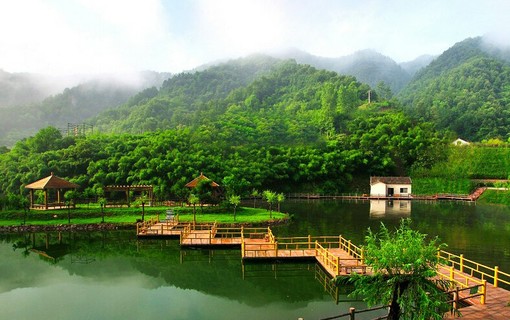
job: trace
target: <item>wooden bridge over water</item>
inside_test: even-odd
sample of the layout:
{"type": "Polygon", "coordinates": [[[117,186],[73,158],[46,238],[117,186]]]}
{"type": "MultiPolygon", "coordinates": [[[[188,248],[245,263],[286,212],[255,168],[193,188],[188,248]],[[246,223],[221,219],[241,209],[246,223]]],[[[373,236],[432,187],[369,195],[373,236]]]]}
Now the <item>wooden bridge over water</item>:
{"type": "MultiPolygon", "coordinates": [[[[258,260],[315,259],[328,275],[333,278],[340,275],[348,275],[354,272],[364,274],[371,274],[371,268],[365,264],[362,249],[341,236],[276,237],[270,228],[232,227],[219,227],[216,223],[206,224],[179,223],[178,216],[170,220],[160,222],[157,218],[137,224],[137,237],[142,238],[179,238],[181,247],[240,247],[243,261],[258,260]]],[[[462,309],[462,318],[467,319],[510,319],[510,291],[503,289],[501,285],[510,288],[510,274],[501,271],[496,267],[489,267],[464,258],[463,255],[457,255],[444,251],[438,251],[438,257],[441,261],[437,278],[450,280],[455,289],[449,292],[452,297],[451,303],[454,309],[462,309]]]]}

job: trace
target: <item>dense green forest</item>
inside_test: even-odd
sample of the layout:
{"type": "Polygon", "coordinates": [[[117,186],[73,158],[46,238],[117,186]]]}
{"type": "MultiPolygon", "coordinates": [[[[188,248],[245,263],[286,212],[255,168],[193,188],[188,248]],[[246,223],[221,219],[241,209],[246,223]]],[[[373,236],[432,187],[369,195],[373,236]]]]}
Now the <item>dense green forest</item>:
{"type": "Polygon", "coordinates": [[[410,175],[439,190],[447,185],[456,190],[470,190],[473,186],[469,179],[507,179],[510,168],[507,145],[510,129],[507,115],[510,96],[510,69],[507,52],[488,46],[480,37],[459,42],[418,72],[410,83],[394,98],[391,86],[383,82],[371,87],[352,76],[262,55],[256,55],[176,75],[165,80],[160,87],[154,86],[130,95],[112,90],[87,92],[86,87],[77,87],[45,100],[36,113],[25,109],[2,109],[13,114],[2,118],[6,125],[15,123],[15,112],[25,113],[24,122],[38,121],[45,125],[49,119],[81,119],[94,115],[86,121],[95,128],[95,132],[76,136],[63,135],[55,126],[46,127],[29,138],[19,140],[12,148],[2,147],[0,151],[0,192],[4,206],[25,194],[24,185],[53,173],[79,184],[85,195],[93,195],[106,184],[153,184],[159,199],[185,198],[184,184],[202,172],[219,183],[230,193],[248,195],[252,189],[271,189],[288,192],[317,192],[368,191],[368,176],[373,175],[410,175]],[[459,148],[449,144],[456,136],[475,141],[493,141],[488,144],[459,148]],[[123,98],[126,103],[97,113],[111,103],[121,103],[123,98]],[[91,95],[96,100],[86,103],[91,95]]]}
{"type": "Polygon", "coordinates": [[[510,139],[510,111],[508,107],[510,102],[510,65],[507,59],[508,53],[490,46],[481,38],[475,38],[462,41],[446,51],[425,68],[418,72],[414,79],[406,86],[399,96],[407,112],[417,119],[433,122],[439,130],[449,130],[456,133],[460,137],[472,141],[480,141],[485,139],[498,138],[505,140],[510,139]]]}
{"type": "MultiPolygon", "coordinates": [[[[414,166],[431,166],[442,153],[445,143],[442,135],[434,130],[431,124],[414,122],[387,101],[367,104],[368,85],[357,82],[355,78],[298,64],[292,61],[269,61],[267,72],[242,87],[213,79],[232,76],[232,66],[177,76],[167,81],[160,90],[149,89],[132,98],[123,108],[131,109],[130,115],[139,113],[139,117],[123,117],[113,111],[102,115],[101,121],[110,126],[112,132],[123,130],[123,134],[97,134],[75,137],[62,136],[58,130],[52,127],[45,128],[32,137],[19,142],[11,150],[0,155],[0,172],[5,178],[0,183],[0,189],[3,195],[18,195],[24,191],[23,186],[53,172],[78,184],[89,194],[107,184],[154,184],[157,198],[184,197],[184,184],[202,172],[232,193],[247,195],[254,187],[260,190],[268,188],[284,191],[311,191],[334,192],[346,190],[354,176],[404,174],[414,166]],[[148,112],[156,108],[164,109],[168,114],[150,118],[148,112]]],[[[253,67],[245,60],[240,72],[253,67]]]]}

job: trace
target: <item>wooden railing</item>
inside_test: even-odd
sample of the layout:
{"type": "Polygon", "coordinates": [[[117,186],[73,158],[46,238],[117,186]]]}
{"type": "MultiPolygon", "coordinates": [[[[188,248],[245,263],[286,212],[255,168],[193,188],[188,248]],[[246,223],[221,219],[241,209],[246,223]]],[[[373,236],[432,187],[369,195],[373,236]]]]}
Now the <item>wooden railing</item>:
{"type": "Polygon", "coordinates": [[[217,225],[215,221],[213,224],[194,224],[190,223],[184,227],[181,233],[180,240],[180,244],[184,244],[185,240],[187,245],[198,245],[211,244],[213,238],[215,238],[217,230],[217,225]],[[204,231],[202,232],[191,232],[193,231],[204,231]]]}
{"type": "Polygon", "coordinates": [[[340,242],[340,248],[347,252],[349,255],[354,257],[360,260],[361,263],[363,263],[364,256],[363,252],[361,248],[353,244],[352,244],[351,240],[346,239],[341,236],[339,236],[340,242]]]}
{"type": "MultiPolygon", "coordinates": [[[[356,318],[356,314],[360,314],[364,313],[373,312],[386,309],[389,307],[387,306],[378,306],[380,307],[375,307],[367,309],[357,311],[354,307],[349,308],[349,312],[335,316],[321,319],[322,320],[345,319],[355,320],[356,318]]],[[[371,319],[373,320],[379,320],[388,319],[388,315],[383,315],[385,316],[381,316],[374,318],[371,319]]]]}
{"type": "Polygon", "coordinates": [[[243,228],[243,237],[246,239],[259,239],[269,243],[273,243],[275,242],[275,238],[270,228],[269,227],[263,228],[252,227],[250,228],[243,228]]]}
{"type": "Polygon", "coordinates": [[[477,278],[481,280],[487,280],[492,283],[494,287],[498,287],[502,283],[510,287],[510,274],[505,272],[500,271],[498,266],[492,267],[487,266],[465,258],[462,254],[460,255],[456,255],[443,250],[439,250],[438,253],[438,259],[443,260],[443,263],[471,276],[472,277],[477,278]]]}
{"type": "Polygon", "coordinates": [[[318,260],[327,268],[332,270],[335,276],[340,274],[340,261],[339,257],[336,256],[331,253],[325,248],[317,241],[315,243],[315,255],[318,260]]]}
{"type": "Polygon", "coordinates": [[[479,294],[480,298],[480,303],[485,305],[486,299],[486,286],[487,280],[480,280],[476,278],[470,276],[458,270],[457,271],[452,265],[449,270],[449,274],[445,274],[438,272],[438,277],[449,281],[459,287],[463,289],[472,288],[474,282],[476,287],[481,287],[481,293],[479,294]]]}
{"type": "Polygon", "coordinates": [[[141,222],[137,222],[136,224],[137,234],[142,234],[147,233],[150,231],[150,227],[151,227],[157,223],[159,222],[159,221],[158,217],[150,217],[149,219],[141,222]]]}
{"type": "Polygon", "coordinates": [[[219,238],[226,238],[230,239],[235,238],[241,238],[242,236],[243,231],[243,227],[217,227],[216,230],[216,237],[219,238]]]}
{"type": "Polygon", "coordinates": [[[453,310],[457,310],[461,308],[461,303],[466,300],[478,297],[480,296],[482,299],[485,295],[485,289],[486,289],[484,285],[477,284],[469,287],[463,288],[456,287],[456,289],[445,293],[452,295],[452,300],[446,301],[452,305],[453,310]],[[469,291],[464,297],[460,297],[461,293],[465,291],[469,291]],[[480,290],[481,287],[481,292],[480,290]]]}
{"type": "Polygon", "coordinates": [[[179,223],[179,216],[175,215],[172,220],[166,220],[162,222],[159,218],[159,214],[155,217],[151,217],[146,220],[142,222],[137,222],[136,227],[137,235],[165,235],[167,230],[175,230],[175,228],[179,223]],[[156,227],[154,226],[159,225],[156,227]]]}

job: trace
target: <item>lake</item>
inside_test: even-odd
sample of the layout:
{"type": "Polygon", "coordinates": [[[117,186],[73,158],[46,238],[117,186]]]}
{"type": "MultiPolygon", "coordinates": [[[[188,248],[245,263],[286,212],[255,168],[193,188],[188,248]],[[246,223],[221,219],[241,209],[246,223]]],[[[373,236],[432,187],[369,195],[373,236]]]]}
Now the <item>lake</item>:
{"type": "MultiPolygon", "coordinates": [[[[2,302],[0,319],[252,319],[318,319],[346,312],[350,306],[363,309],[365,305],[348,297],[342,288],[338,293],[326,289],[324,275],[315,263],[258,263],[242,264],[239,250],[181,250],[177,240],[137,240],[133,230],[86,233],[44,233],[0,236],[0,298],[2,302]]],[[[368,227],[377,229],[381,222],[392,228],[398,225],[401,218],[410,216],[413,227],[448,244],[447,252],[464,253],[466,258],[492,266],[497,265],[504,271],[510,271],[510,211],[507,207],[452,203],[394,202],[286,201],[281,209],[293,215],[289,224],[272,227],[276,236],[341,235],[360,245],[368,227]]]]}

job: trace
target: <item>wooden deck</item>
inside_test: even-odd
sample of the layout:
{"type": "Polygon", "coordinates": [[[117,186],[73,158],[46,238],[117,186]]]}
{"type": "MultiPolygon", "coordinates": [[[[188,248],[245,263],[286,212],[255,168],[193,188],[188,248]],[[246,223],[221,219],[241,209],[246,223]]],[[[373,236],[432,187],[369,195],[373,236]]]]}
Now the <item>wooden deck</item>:
{"type": "MultiPolygon", "coordinates": [[[[362,250],[341,236],[295,237],[275,237],[270,228],[231,228],[219,227],[215,224],[199,224],[195,225],[179,223],[178,220],[161,222],[151,220],[136,226],[138,238],[171,237],[179,238],[182,247],[207,247],[211,246],[240,247],[242,260],[269,260],[308,259],[315,260],[329,276],[333,278],[340,275],[347,275],[355,272],[361,274],[371,274],[370,267],[364,264],[362,250]]],[[[496,283],[500,282],[510,288],[510,274],[500,272],[497,268],[490,268],[459,256],[441,250],[437,256],[443,262],[438,269],[438,278],[446,279],[454,283],[454,306],[459,308],[463,305],[469,305],[460,309],[463,319],[510,319],[510,291],[495,286],[486,280],[496,283]]]]}
{"type": "MultiPolygon", "coordinates": [[[[485,301],[485,304],[481,304],[479,299],[467,299],[472,305],[460,309],[462,319],[473,320],[477,320],[482,319],[486,320],[490,319],[499,320],[506,320],[510,319],[510,291],[498,287],[494,287],[488,284],[485,301]]],[[[450,318],[454,318],[454,316],[450,316],[450,318]]]]}

